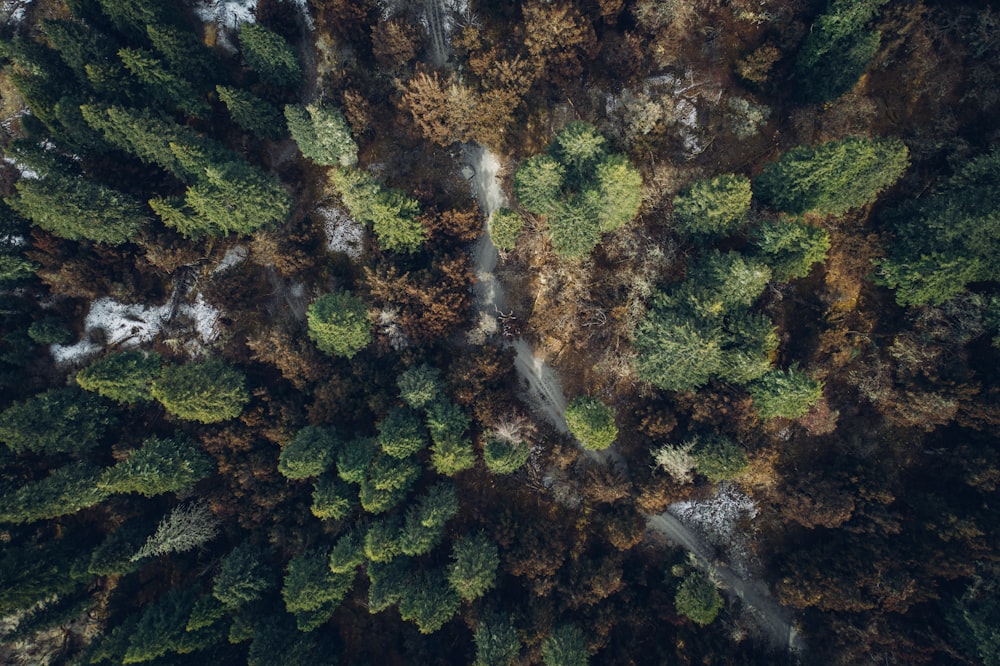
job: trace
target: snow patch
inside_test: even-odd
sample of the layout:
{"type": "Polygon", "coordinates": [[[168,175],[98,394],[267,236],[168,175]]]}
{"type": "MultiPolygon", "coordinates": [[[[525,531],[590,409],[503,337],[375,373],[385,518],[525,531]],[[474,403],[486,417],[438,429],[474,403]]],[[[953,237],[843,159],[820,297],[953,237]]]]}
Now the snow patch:
{"type": "Polygon", "coordinates": [[[220,262],[211,272],[213,275],[224,272],[236,266],[241,264],[247,259],[248,253],[247,248],[241,245],[235,245],[227,251],[220,262]]]}
{"type": "Polygon", "coordinates": [[[360,259],[364,249],[364,229],[363,225],[354,220],[345,212],[337,208],[318,208],[315,212],[323,222],[325,234],[327,239],[327,249],[332,252],[343,252],[353,259],[360,259]]]}
{"type": "Polygon", "coordinates": [[[703,500],[692,500],[674,503],[668,507],[668,511],[712,546],[723,549],[729,559],[731,567],[742,577],[747,578],[752,554],[750,539],[745,528],[746,523],[756,517],[758,512],[756,503],[735,484],[722,482],[714,496],[703,500]]]}
{"type": "Polygon", "coordinates": [[[207,344],[215,340],[219,334],[218,322],[221,315],[220,311],[208,304],[199,292],[193,304],[186,304],[181,306],[180,313],[190,319],[201,341],[207,344]]]}
{"type": "Polygon", "coordinates": [[[28,6],[32,4],[33,0],[3,0],[0,4],[0,22],[7,25],[19,25],[25,18],[28,6]]]}
{"type": "Polygon", "coordinates": [[[234,30],[246,23],[256,23],[256,15],[255,15],[257,0],[197,0],[193,6],[196,15],[205,23],[214,23],[223,29],[234,30]]]}

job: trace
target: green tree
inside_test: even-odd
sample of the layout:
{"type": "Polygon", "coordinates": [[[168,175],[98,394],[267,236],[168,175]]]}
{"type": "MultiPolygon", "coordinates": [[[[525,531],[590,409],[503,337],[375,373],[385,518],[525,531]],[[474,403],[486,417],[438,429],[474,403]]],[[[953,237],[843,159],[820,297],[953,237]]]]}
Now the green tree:
{"type": "Polygon", "coordinates": [[[602,233],[612,232],[623,227],[638,215],[642,201],[642,176],[624,155],[612,155],[607,157],[596,166],[595,173],[596,189],[599,199],[597,210],[599,228],[602,233]]]}
{"type": "Polygon", "coordinates": [[[328,519],[337,520],[343,519],[350,513],[354,506],[351,489],[345,483],[335,476],[331,475],[322,475],[314,482],[311,511],[316,517],[324,520],[328,519]]]}
{"type": "Polygon", "coordinates": [[[772,368],[772,357],[778,348],[779,342],[776,329],[772,321],[766,316],[745,311],[730,315],[724,322],[725,345],[722,351],[721,365],[716,376],[726,381],[738,384],[746,384],[759,378],[772,368]]]}
{"type": "Polygon", "coordinates": [[[560,201],[566,172],[565,167],[549,154],[542,154],[530,158],[517,167],[514,177],[514,190],[518,200],[523,207],[531,212],[538,214],[548,214],[553,211],[555,204],[560,201]]]}
{"type": "Polygon", "coordinates": [[[326,427],[306,426],[282,449],[279,456],[278,471],[288,479],[300,479],[319,476],[325,472],[334,461],[340,441],[335,430],[326,427]]]}
{"type": "Polygon", "coordinates": [[[795,65],[800,96],[808,102],[821,103],[834,99],[852,88],[866,71],[880,44],[880,33],[868,27],[888,0],[831,0],[825,12],[814,20],[798,53],[795,65]]]}
{"type": "Polygon", "coordinates": [[[487,468],[495,474],[512,474],[526,464],[531,455],[531,447],[525,443],[512,441],[495,437],[488,437],[485,443],[483,452],[484,462],[487,468]]]}
{"type": "Polygon", "coordinates": [[[146,606],[128,637],[128,646],[123,655],[122,664],[140,663],[154,660],[170,653],[187,654],[206,648],[222,636],[210,628],[187,632],[187,623],[196,602],[196,596],[191,589],[181,589],[173,588],[157,601],[146,606]]]}
{"type": "Polygon", "coordinates": [[[90,558],[89,535],[64,528],[59,530],[23,534],[21,538],[13,540],[0,549],[0,613],[7,617],[21,611],[26,611],[56,595],[68,595],[93,581],[93,575],[87,572],[87,564],[90,558]]]}
{"type": "Polygon", "coordinates": [[[830,237],[827,231],[821,227],[806,224],[783,218],[778,220],[763,223],[754,233],[754,242],[771,268],[774,278],[782,282],[807,276],[814,264],[825,262],[830,246],[830,237]]]}
{"type": "Polygon", "coordinates": [[[372,562],[367,565],[367,572],[370,583],[368,604],[369,610],[372,614],[380,612],[399,602],[405,587],[409,584],[411,564],[408,557],[397,557],[386,563],[372,562]]]}
{"type": "Polygon", "coordinates": [[[98,359],[78,372],[75,378],[78,385],[82,388],[123,404],[152,401],[151,386],[160,374],[161,364],[161,357],[154,352],[134,350],[114,353],[102,359],[98,359]]]}
{"type": "Polygon", "coordinates": [[[86,461],[79,461],[52,469],[47,477],[27,483],[13,491],[0,495],[0,523],[28,523],[72,514],[102,502],[109,493],[97,484],[101,476],[101,469],[86,461]]]}
{"type": "Polygon", "coordinates": [[[330,570],[334,573],[342,574],[353,572],[365,562],[365,532],[356,525],[348,532],[343,534],[339,537],[330,551],[329,564],[330,570]]]}
{"type": "Polygon", "coordinates": [[[511,666],[520,652],[522,644],[519,635],[511,617],[507,614],[493,613],[483,617],[478,624],[474,633],[474,641],[476,648],[476,654],[474,666],[511,666]]]}
{"type": "Polygon", "coordinates": [[[401,590],[399,605],[400,616],[405,620],[413,621],[422,635],[436,632],[455,616],[461,606],[461,601],[457,593],[449,586],[443,571],[435,569],[418,573],[411,578],[410,583],[401,590]]]}
{"type": "Polygon", "coordinates": [[[484,595],[495,586],[500,560],[497,545],[482,532],[461,537],[453,543],[452,561],[448,570],[448,579],[450,584],[464,601],[472,601],[484,595]]]}
{"type": "Polygon", "coordinates": [[[354,219],[362,223],[371,224],[382,248],[392,252],[413,253],[421,248],[427,237],[427,231],[417,218],[420,212],[419,203],[402,192],[382,186],[367,172],[353,168],[337,168],[330,175],[331,180],[354,219]]]}
{"type": "Polygon", "coordinates": [[[182,492],[188,490],[197,482],[215,473],[215,466],[210,457],[186,435],[182,434],[169,439],[154,437],[146,439],[139,448],[130,452],[128,457],[105,471],[98,486],[111,493],[136,493],[149,497],[168,492],[182,492]]]}
{"type": "Polygon", "coordinates": [[[384,513],[400,503],[421,475],[421,468],[415,460],[410,458],[400,460],[380,453],[376,456],[366,471],[366,477],[360,481],[359,499],[363,508],[370,513],[384,513]]]}
{"type": "Polygon", "coordinates": [[[723,367],[723,340],[722,332],[718,325],[700,326],[698,322],[682,315],[663,302],[662,297],[659,306],[654,299],[654,306],[637,328],[635,346],[637,351],[636,368],[640,378],[662,389],[673,391],[693,391],[702,386],[719,373],[723,367]]]}
{"type": "Polygon", "coordinates": [[[398,377],[397,382],[401,396],[405,403],[415,409],[422,409],[439,397],[443,389],[440,379],[440,371],[426,364],[422,364],[409,367],[398,377]]]}
{"type": "Polygon", "coordinates": [[[361,438],[356,438],[344,444],[337,455],[337,469],[338,475],[341,479],[350,483],[360,484],[365,480],[369,467],[379,452],[373,440],[361,438]]]}
{"type": "Polygon", "coordinates": [[[145,28],[147,36],[154,49],[163,56],[172,72],[182,75],[196,87],[214,78],[221,69],[220,64],[212,51],[199,40],[192,31],[183,29],[167,24],[146,24],[145,28]]]}
{"type": "Polygon", "coordinates": [[[57,317],[46,317],[35,321],[30,325],[27,331],[27,335],[33,341],[39,344],[45,345],[54,344],[64,344],[68,342],[72,339],[72,333],[62,319],[57,317]]]}
{"type": "Polygon", "coordinates": [[[410,505],[400,531],[400,550],[402,554],[410,556],[420,556],[429,553],[443,538],[447,522],[457,514],[459,506],[458,498],[453,484],[449,482],[438,482],[425,493],[415,505],[410,505]]]}
{"type": "Polygon", "coordinates": [[[738,444],[728,437],[715,433],[701,433],[686,441],[682,447],[690,452],[696,471],[715,483],[733,478],[744,472],[748,466],[748,461],[745,451],[738,444]]]}
{"type": "Polygon", "coordinates": [[[750,306],[761,296],[772,276],[770,268],[760,260],[735,252],[720,253],[713,251],[700,259],[690,272],[688,278],[674,293],[674,298],[678,305],[699,316],[711,318],[734,313],[750,306]]]}
{"type": "Polygon", "coordinates": [[[728,174],[696,182],[686,188],[674,198],[673,204],[680,231],[686,235],[701,239],[709,239],[726,236],[738,231],[745,225],[750,208],[752,196],[750,180],[744,176],[728,174]]]}
{"type": "Polygon", "coordinates": [[[50,390],[23,401],[14,403],[0,414],[0,438],[13,453],[33,452],[41,454],[77,453],[91,450],[101,443],[105,432],[117,422],[112,410],[104,400],[74,387],[50,390]]]}
{"type": "Polygon", "coordinates": [[[542,661],[545,666],[586,666],[589,662],[590,653],[583,632],[574,624],[565,623],[557,626],[550,632],[542,642],[541,649],[542,661]]]}
{"type": "Polygon", "coordinates": [[[388,562],[402,554],[402,518],[397,514],[374,521],[370,524],[363,540],[363,551],[365,558],[371,562],[382,563],[388,562]]]}
{"type": "MultiPolygon", "coordinates": [[[[136,517],[125,522],[110,532],[101,544],[92,551],[87,571],[98,576],[123,575],[137,571],[144,563],[140,561],[136,561],[131,558],[142,546],[148,534],[148,526],[144,517],[136,517]]],[[[97,484],[93,483],[92,487],[96,488],[97,484]]]]}
{"type": "Polygon", "coordinates": [[[322,296],[309,306],[307,314],[308,334],[320,350],[327,354],[352,358],[359,351],[368,345],[372,340],[370,319],[364,301],[345,291],[330,293],[322,296]]]}
{"type": "Polygon", "coordinates": [[[548,230],[554,252],[562,258],[581,259],[587,256],[600,241],[599,209],[593,196],[576,196],[567,201],[559,201],[553,205],[547,218],[548,230]]]}
{"type": "Polygon", "coordinates": [[[210,359],[164,368],[152,387],[151,394],[171,414],[183,420],[205,423],[215,423],[239,416],[250,397],[245,387],[245,375],[220,359],[210,359]]]}
{"type": "Polygon", "coordinates": [[[233,121],[236,125],[260,138],[267,139],[277,139],[284,135],[285,129],[284,120],[279,112],[273,105],[245,90],[228,86],[218,85],[216,89],[219,98],[226,106],[233,121]]]}
{"type": "Polygon", "coordinates": [[[606,140],[592,125],[577,120],[569,124],[558,133],[550,147],[550,152],[557,161],[566,167],[570,179],[580,182],[589,177],[597,164],[606,154],[605,150],[606,140]]]}
{"type": "Polygon", "coordinates": [[[832,141],[812,146],[799,146],[787,152],[778,160],[767,165],[755,182],[754,189],[760,197],[780,211],[796,215],[810,213],[826,216],[840,216],[850,210],[870,203],[900,178],[909,165],[908,148],[898,139],[870,139],[850,137],[839,141],[832,141]]]}
{"type": "Polygon", "coordinates": [[[211,595],[203,595],[198,598],[193,607],[186,626],[186,631],[191,632],[213,626],[220,620],[228,615],[227,608],[211,595]]]}
{"type": "Polygon", "coordinates": [[[773,370],[748,386],[749,391],[760,418],[765,420],[777,417],[793,419],[803,416],[822,396],[823,385],[794,366],[785,371],[773,370]]]}
{"type": "Polygon", "coordinates": [[[434,401],[427,409],[427,426],[432,438],[431,455],[431,466],[440,474],[451,476],[472,467],[475,463],[475,452],[471,442],[463,436],[471,423],[459,406],[446,399],[434,401]]]}
{"type": "Polygon", "coordinates": [[[220,569],[213,580],[212,595],[228,609],[236,609],[261,599],[266,592],[275,585],[273,573],[266,561],[264,550],[248,542],[243,542],[222,558],[220,569]]]}
{"type": "Polygon", "coordinates": [[[498,249],[508,251],[514,249],[517,241],[523,231],[523,218],[515,211],[505,208],[501,208],[493,213],[489,223],[489,231],[492,242],[498,249]]]}
{"type": "Polygon", "coordinates": [[[426,433],[417,414],[412,409],[397,407],[390,411],[384,419],[378,423],[377,427],[379,432],[378,441],[380,447],[388,455],[398,458],[405,458],[423,449],[427,444],[426,433]]]}
{"type": "Polygon", "coordinates": [[[288,130],[304,157],[320,165],[351,167],[358,162],[358,148],[353,138],[350,127],[340,110],[336,107],[311,104],[307,106],[295,105],[287,105],[284,110],[288,130]]]}
{"type": "Polygon", "coordinates": [[[328,553],[322,550],[308,550],[290,560],[287,567],[281,594],[287,611],[296,615],[297,625],[301,631],[312,631],[330,619],[351,588],[354,578],[354,573],[338,574],[331,572],[328,563],[328,553]]]}
{"type": "Polygon", "coordinates": [[[241,28],[238,37],[242,54],[248,68],[254,72],[266,83],[281,87],[294,87],[300,83],[302,75],[302,67],[291,45],[281,36],[257,23],[244,23],[241,28]]]}
{"type": "Polygon", "coordinates": [[[612,408],[596,398],[585,396],[579,396],[572,400],[566,408],[565,417],[570,431],[585,448],[593,450],[603,450],[610,446],[618,436],[618,430],[615,424],[615,414],[612,408]]]}
{"type": "Polygon", "coordinates": [[[710,624],[717,616],[723,605],[723,599],[713,583],[704,575],[699,572],[692,572],[686,576],[680,585],[675,596],[675,605],[678,612],[697,624],[704,626],[710,624]]]}
{"type": "Polygon", "coordinates": [[[118,55],[127,70],[143,84],[147,93],[158,102],[171,104],[186,114],[200,118],[208,118],[211,113],[211,108],[204,96],[199,94],[186,79],[170,71],[154,53],[142,49],[132,48],[123,48],[118,51],[118,55]]]}

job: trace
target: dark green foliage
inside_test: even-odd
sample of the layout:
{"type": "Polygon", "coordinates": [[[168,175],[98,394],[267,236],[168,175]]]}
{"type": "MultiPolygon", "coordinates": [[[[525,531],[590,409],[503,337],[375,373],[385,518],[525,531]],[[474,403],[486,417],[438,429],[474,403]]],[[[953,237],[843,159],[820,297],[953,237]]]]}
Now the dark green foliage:
{"type": "Polygon", "coordinates": [[[33,537],[6,544],[0,551],[0,612],[5,616],[28,609],[54,595],[67,595],[92,581],[93,576],[87,572],[87,563],[91,556],[84,539],[76,538],[83,535],[63,535],[62,538],[42,537],[33,537]]]}
{"type": "Polygon", "coordinates": [[[160,599],[144,608],[138,622],[129,637],[122,663],[127,664],[147,662],[171,653],[188,654],[207,647],[221,638],[221,634],[210,628],[187,632],[187,622],[196,601],[196,597],[192,590],[182,590],[174,588],[169,591],[160,599]]]}
{"type": "Polygon", "coordinates": [[[547,214],[553,211],[555,204],[560,200],[566,169],[554,158],[547,154],[541,154],[528,159],[519,166],[514,177],[514,189],[519,202],[525,209],[538,214],[547,214]]]}
{"type": "Polygon", "coordinates": [[[245,90],[227,86],[219,85],[216,89],[220,99],[226,106],[233,121],[236,125],[260,138],[269,139],[277,139],[285,134],[284,120],[278,110],[269,103],[245,90]]]}
{"type": "Polygon", "coordinates": [[[745,225],[752,198],[751,183],[745,176],[728,174],[704,180],[698,181],[686,188],[674,198],[673,203],[681,233],[700,239],[708,239],[726,236],[738,231],[745,225]]]}
{"type": "Polygon", "coordinates": [[[276,657],[280,660],[281,666],[337,666],[339,662],[336,656],[338,649],[330,632],[318,632],[304,633],[296,630],[296,624],[287,620],[288,616],[272,615],[265,619],[258,619],[253,623],[252,640],[247,656],[247,666],[274,666],[276,657]]]}
{"type": "MultiPolygon", "coordinates": [[[[121,79],[125,79],[127,75],[124,69],[114,56],[113,42],[106,36],[85,23],[65,20],[42,21],[41,27],[48,40],[64,62],[75,74],[79,84],[96,83],[88,73],[88,66],[92,67],[98,63],[110,69],[106,71],[118,73],[121,79]]],[[[108,93],[114,90],[95,84],[97,92],[108,93]]]]}
{"type": "Polygon", "coordinates": [[[288,479],[300,479],[319,476],[325,472],[334,461],[340,441],[335,431],[331,428],[308,426],[298,432],[291,442],[282,449],[279,458],[278,471],[288,479]]]}
{"type": "Polygon", "coordinates": [[[1000,185],[1000,148],[995,148],[990,152],[966,162],[954,176],[947,180],[931,194],[908,202],[886,215],[886,220],[896,237],[887,246],[889,257],[878,261],[878,282],[896,290],[896,300],[903,305],[940,304],[963,292],[970,282],[995,281],[1000,273],[1000,202],[995,195],[1000,185]]]}
{"type": "Polygon", "coordinates": [[[328,553],[320,550],[309,550],[293,558],[288,565],[281,594],[288,612],[295,614],[299,631],[311,631],[319,627],[329,619],[347,594],[354,580],[354,573],[336,574],[331,571],[328,565],[328,553]]]}
{"type": "Polygon", "coordinates": [[[376,457],[367,471],[367,477],[360,482],[359,499],[362,506],[367,512],[376,514],[386,512],[403,500],[410,489],[421,475],[421,468],[413,458],[399,460],[383,454],[376,457]]]}
{"type": "Polygon", "coordinates": [[[223,618],[227,616],[227,608],[211,595],[205,595],[198,598],[193,607],[186,626],[186,631],[191,632],[200,630],[213,625],[223,618]]]}
{"type": "Polygon", "coordinates": [[[528,444],[491,437],[485,441],[483,454],[485,466],[492,472],[496,474],[512,474],[523,466],[531,456],[531,448],[528,444]]]}
{"type": "Polygon", "coordinates": [[[433,486],[414,504],[408,508],[400,533],[400,550],[403,555],[418,556],[427,554],[443,539],[447,522],[457,514],[459,505],[454,485],[449,482],[439,482],[433,486]]]}
{"type": "Polygon", "coordinates": [[[316,518],[339,520],[345,518],[351,511],[355,504],[353,498],[355,494],[345,483],[335,476],[331,475],[323,475],[314,482],[311,511],[316,518]]]}
{"type": "Polygon", "coordinates": [[[721,329],[717,326],[706,327],[674,310],[661,299],[659,305],[656,300],[653,307],[637,328],[635,346],[639,354],[636,360],[636,367],[640,378],[663,389],[673,391],[692,391],[702,386],[723,369],[723,341],[721,329]]]}
{"type": "Polygon", "coordinates": [[[1000,598],[997,594],[994,580],[984,580],[977,578],[975,584],[971,585],[963,596],[953,601],[952,606],[946,616],[950,630],[965,653],[972,658],[978,657],[985,666],[1000,666],[1000,598]]]}
{"type": "Polygon", "coordinates": [[[754,233],[754,241],[770,267],[775,279],[782,282],[807,276],[814,264],[825,262],[830,245],[830,237],[827,231],[821,227],[805,224],[785,218],[763,223],[754,233]]]}
{"type": "Polygon", "coordinates": [[[871,203],[902,176],[909,164],[908,148],[898,139],[869,139],[850,137],[839,141],[832,141],[812,146],[799,146],[787,152],[778,160],[767,165],[754,184],[757,194],[779,211],[794,214],[814,213],[820,215],[840,216],[852,209],[871,203]]]}
{"type": "Polygon", "coordinates": [[[367,567],[367,573],[370,581],[369,592],[369,611],[373,614],[381,612],[400,601],[404,588],[409,584],[411,563],[409,558],[397,557],[386,563],[371,562],[367,567]]]}
{"type": "Polygon", "coordinates": [[[33,276],[37,269],[37,265],[16,251],[14,252],[0,252],[0,284],[6,285],[24,280],[33,276]]]}
{"type": "Polygon", "coordinates": [[[98,0],[102,11],[112,22],[119,32],[134,38],[144,36],[148,25],[170,24],[175,18],[172,14],[178,10],[172,2],[165,2],[161,0],[98,0]]]}
{"type": "Polygon", "coordinates": [[[45,345],[52,344],[64,344],[70,341],[72,334],[68,327],[62,319],[54,317],[48,317],[32,322],[27,331],[27,336],[37,343],[45,345]]]}
{"type": "Polygon", "coordinates": [[[161,357],[154,352],[136,350],[114,353],[95,361],[78,372],[75,378],[78,385],[85,390],[94,392],[120,403],[129,404],[152,401],[151,389],[154,382],[159,377],[161,366],[161,357]]]}
{"type": "Polygon", "coordinates": [[[198,85],[212,78],[220,68],[212,52],[190,31],[163,24],[146,24],[146,34],[155,50],[163,56],[172,72],[182,75],[194,85],[198,85]]]}
{"type": "Polygon", "coordinates": [[[469,427],[470,421],[460,407],[445,398],[443,398],[432,403],[426,410],[427,426],[433,440],[437,442],[445,439],[461,437],[469,427]]]}
{"type": "Polygon", "coordinates": [[[482,618],[475,630],[474,637],[476,652],[474,666],[511,666],[520,652],[522,644],[517,630],[510,616],[505,614],[491,613],[482,618]]]}
{"type": "Polygon", "coordinates": [[[71,240],[86,240],[113,245],[118,245],[133,240],[149,219],[145,207],[131,196],[77,175],[56,171],[51,171],[39,179],[21,179],[15,185],[18,195],[5,199],[12,209],[43,229],[57,236],[71,240]]]}
{"type": "Polygon", "coordinates": [[[142,566],[144,562],[132,560],[132,556],[141,548],[146,539],[149,530],[146,521],[140,517],[128,521],[115,528],[93,552],[91,556],[88,571],[94,575],[103,576],[119,574],[127,574],[137,570],[142,566]]]}
{"type": "Polygon", "coordinates": [[[779,342],[775,326],[771,320],[764,315],[743,312],[734,314],[726,319],[724,325],[725,345],[722,351],[721,364],[717,376],[725,381],[740,384],[746,384],[759,378],[771,369],[772,362],[771,357],[777,349],[779,342]]]}
{"type": "Polygon", "coordinates": [[[308,331],[309,336],[321,351],[331,355],[342,356],[349,359],[372,341],[371,324],[365,302],[347,292],[334,292],[322,296],[310,305],[307,313],[308,331]]]}
{"type": "Polygon", "coordinates": [[[212,595],[227,609],[236,609],[258,600],[274,585],[273,572],[267,564],[264,550],[248,542],[244,542],[232,550],[222,559],[221,566],[213,581],[212,595]]]}
{"type": "Polygon", "coordinates": [[[765,420],[777,417],[794,419],[805,415],[809,410],[822,396],[823,385],[793,366],[786,371],[773,370],[748,386],[748,390],[753,398],[759,417],[765,420]]]}
{"type": "Polygon", "coordinates": [[[716,618],[724,603],[723,599],[713,583],[704,575],[699,572],[692,572],[686,576],[680,585],[675,596],[675,604],[677,611],[697,624],[704,626],[709,624],[716,618]]]}
{"type": "Polygon", "coordinates": [[[475,453],[471,441],[463,437],[471,422],[459,406],[446,399],[440,399],[431,404],[426,410],[428,431],[429,429],[432,441],[431,454],[431,465],[438,473],[449,476],[470,468],[475,464],[475,453]]]}
{"type": "Polygon", "coordinates": [[[278,34],[256,23],[244,23],[239,31],[239,44],[247,67],[256,73],[266,83],[282,87],[293,87],[299,84],[302,76],[302,68],[291,45],[278,34]]]}
{"type": "Polygon", "coordinates": [[[499,250],[513,250],[523,229],[523,218],[515,211],[506,208],[502,208],[494,212],[490,220],[489,231],[492,241],[499,250]]]}
{"type": "Polygon", "coordinates": [[[402,519],[396,514],[390,517],[382,518],[372,522],[364,536],[363,547],[364,556],[371,562],[382,563],[388,562],[401,555],[403,542],[402,535],[402,519]]]}
{"type": "Polygon", "coordinates": [[[168,492],[180,493],[189,489],[197,482],[215,473],[215,466],[212,460],[198,445],[184,434],[168,439],[153,437],[146,439],[141,447],[129,453],[127,458],[105,472],[99,486],[110,493],[136,493],[149,497],[168,492]]]}
{"type": "Polygon", "coordinates": [[[42,454],[73,453],[88,451],[99,445],[106,430],[116,423],[116,419],[107,403],[100,398],[75,388],[49,389],[25,401],[15,403],[0,414],[0,438],[14,453],[34,452],[42,454]]]}
{"type": "Polygon", "coordinates": [[[593,450],[603,450],[610,446],[618,436],[618,430],[615,424],[615,414],[613,409],[598,399],[587,396],[579,396],[570,402],[566,409],[565,418],[570,431],[585,448],[593,450]]]}
{"type": "Polygon", "coordinates": [[[681,287],[675,291],[675,299],[678,305],[698,316],[706,318],[718,317],[738,312],[754,303],[763,292],[772,275],[769,267],[760,261],[735,252],[720,253],[713,252],[701,258],[681,287]]]}
{"type": "Polygon", "coordinates": [[[360,484],[365,480],[368,469],[378,452],[375,444],[372,440],[359,438],[346,443],[337,454],[337,466],[338,476],[343,480],[351,483],[360,484]]]}
{"type": "Polygon", "coordinates": [[[741,446],[728,437],[715,433],[702,433],[685,443],[685,447],[690,445],[690,454],[694,461],[696,471],[713,482],[718,482],[734,478],[745,471],[748,465],[748,460],[745,452],[741,446]]]}
{"type": "Polygon", "coordinates": [[[461,601],[457,593],[449,586],[443,571],[436,569],[415,574],[402,590],[399,601],[399,611],[402,619],[415,622],[421,634],[430,634],[436,632],[455,616],[461,606],[461,601]]]}
{"type": "Polygon", "coordinates": [[[304,157],[319,165],[351,167],[357,163],[358,148],[353,138],[349,125],[340,110],[335,107],[312,104],[307,106],[297,105],[287,105],[284,110],[288,130],[304,157]]]}
{"type": "Polygon", "coordinates": [[[352,572],[365,562],[366,555],[365,548],[366,537],[364,532],[356,526],[348,532],[340,535],[330,551],[329,564],[330,569],[333,573],[344,574],[352,572]]]}
{"type": "Polygon", "coordinates": [[[866,71],[880,44],[880,33],[869,28],[881,8],[889,0],[832,0],[824,13],[814,21],[797,56],[796,67],[800,96],[807,101],[821,103],[834,99],[852,88],[866,71]]]}
{"type": "Polygon", "coordinates": [[[180,419],[205,423],[214,423],[238,417],[249,400],[243,373],[218,359],[191,362],[184,365],[165,367],[152,388],[151,395],[162,404],[167,411],[180,419]]]}
{"type": "Polygon", "coordinates": [[[464,601],[472,601],[484,595],[495,586],[500,560],[497,545],[482,532],[461,537],[453,543],[452,562],[448,568],[448,582],[464,601]]]}
{"type": "Polygon", "coordinates": [[[384,419],[378,423],[377,427],[379,431],[378,442],[383,452],[396,458],[405,458],[416,453],[424,448],[428,444],[426,433],[417,413],[410,409],[397,407],[390,411],[384,419]]]}
{"type": "Polygon", "coordinates": [[[101,469],[88,462],[75,462],[52,470],[48,476],[38,481],[30,482],[14,491],[0,496],[0,523],[27,523],[72,514],[82,509],[98,504],[108,496],[108,492],[97,486],[101,476],[101,469]]]}
{"type": "Polygon", "coordinates": [[[440,396],[443,389],[440,380],[440,371],[426,364],[421,364],[407,369],[399,376],[397,383],[402,399],[411,407],[415,409],[422,409],[440,396]]]}
{"type": "Polygon", "coordinates": [[[548,666],[585,666],[589,661],[590,654],[587,647],[584,634],[576,625],[565,623],[556,626],[542,642],[541,650],[543,665],[548,666]]]}
{"type": "Polygon", "coordinates": [[[338,168],[333,171],[330,178],[355,221],[371,225],[381,247],[391,252],[412,253],[420,249],[427,237],[427,229],[416,219],[420,211],[418,202],[398,190],[387,188],[378,183],[368,172],[353,168],[338,168]]]}
{"type": "Polygon", "coordinates": [[[211,114],[211,108],[204,96],[199,94],[187,80],[169,71],[162,62],[152,53],[143,49],[123,48],[118,51],[118,55],[127,70],[144,85],[147,93],[161,104],[174,106],[186,114],[200,118],[206,118],[211,114]]]}

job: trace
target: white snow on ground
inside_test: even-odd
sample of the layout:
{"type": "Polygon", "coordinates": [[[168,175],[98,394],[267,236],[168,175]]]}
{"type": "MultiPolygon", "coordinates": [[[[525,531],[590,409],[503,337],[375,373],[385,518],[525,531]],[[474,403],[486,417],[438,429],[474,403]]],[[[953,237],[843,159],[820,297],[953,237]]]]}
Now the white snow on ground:
{"type": "Polygon", "coordinates": [[[33,0],[3,0],[0,4],[0,22],[7,24],[20,24],[26,16],[27,7],[32,4],[33,0]]]}
{"type": "Polygon", "coordinates": [[[13,158],[4,156],[2,159],[3,162],[9,164],[18,170],[22,179],[31,180],[37,180],[41,177],[37,172],[30,168],[20,164],[13,158]]]}
{"type": "Polygon", "coordinates": [[[684,524],[704,538],[707,543],[723,549],[732,567],[740,576],[747,577],[752,553],[745,523],[755,517],[758,513],[756,503],[735,484],[722,482],[714,496],[703,500],[691,500],[672,504],[667,510],[684,524]]]}
{"type": "Polygon", "coordinates": [[[335,252],[343,252],[353,259],[361,258],[364,248],[364,226],[352,219],[346,212],[336,208],[316,208],[316,215],[323,221],[325,233],[327,240],[327,250],[335,252]]]}
{"type": "Polygon", "coordinates": [[[202,342],[209,343],[215,340],[219,334],[218,323],[220,316],[220,311],[208,304],[199,292],[193,304],[183,304],[180,309],[180,314],[190,318],[198,335],[202,342]]]}
{"type": "Polygon", "coordinates": [[[235,245],[227,251],[220,263],[211,271],[212,275],[224,272],[242,263],[247,259],[248,253],[246,247],[239,245],[235,245]]]}
{"type": "Polygon", "coordinates": [[[193,4],[196,15],[205,23],[215,23],[221,28],[233,30],[245,23],[254,23],[256,19],[255,13],[257,0],[198,0],[193,4]]]}

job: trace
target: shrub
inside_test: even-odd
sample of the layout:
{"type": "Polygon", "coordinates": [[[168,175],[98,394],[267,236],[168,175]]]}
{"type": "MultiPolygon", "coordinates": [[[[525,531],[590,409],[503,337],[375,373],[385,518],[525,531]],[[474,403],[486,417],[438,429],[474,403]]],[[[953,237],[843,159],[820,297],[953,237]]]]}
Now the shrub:
{"type": "Polygon", "coordinates": [[[717,616],[723,606],[723,599],[713,583],[705,576],[698,572],[692,572],[682,581],[675,596],[675,604],[677,611],[697,624],[704,626],[710,624],[717,616]]]}
{"type": "Polygon", "coordinates": [[[153,384],[151,394],[170,413],[184,420],[206,423],[215,423],[239,416],[250,397],[245,387],[245,377],[242,372],[217,359],[190,362],[184,365],[166,367],[153,384]]]}
{"type": "Polygon", "coordinates": [[[584,396],[578,396],[568,406],[565,413],[566,421],[571,432],[586,449],[599,450],[609,447],[617,438],[618,430],[614,423],[615,419],[614,411],[608,406],[596,398],[584,396]]]}
{"type": "Polygon", "coordinates": [[[730,174],[696,182],[684,190],[674,198],[673,204],[681,232],[687,235],[700,238],[711,238],[725,236],[737,231],[744,226],[750,209],[752,196],[750,180],[743,176],[730,174]]]}
{"type": "Polygon", "coordinates": [[[793,367],[786,371],[774,370],[768,373],[748,387],[759,416],[765,420],[777,417],[794,419],[805,415],[813,405],[817,403],[822,396],[823,385],[810,377],[804,372],[793,367]]]}
{"type": "Polygon", "coordinates": [[[342,356],[349,359],[372,341],[371,324],[366,306],[361,299],[353,296],[348,292],[335,292],[322,296],[309,306],[307,314],[308,334],[320,350],[331,355],[342,356]]]}
{"type": "Polygon", "coordinates": [[[489,226],[490,236],[495,246],[501,250],[513,250],[523,230],[523,219],[518,213],[509,209],[501,208],[493,213],[489,226]]]}

